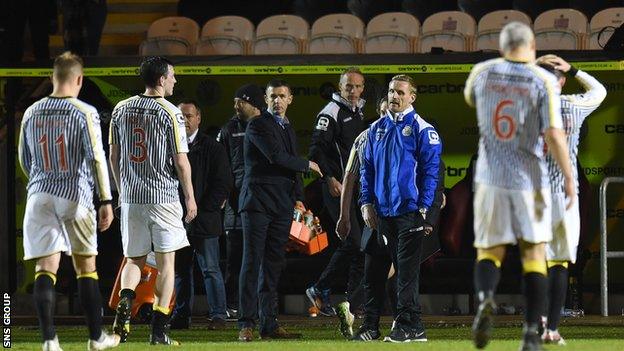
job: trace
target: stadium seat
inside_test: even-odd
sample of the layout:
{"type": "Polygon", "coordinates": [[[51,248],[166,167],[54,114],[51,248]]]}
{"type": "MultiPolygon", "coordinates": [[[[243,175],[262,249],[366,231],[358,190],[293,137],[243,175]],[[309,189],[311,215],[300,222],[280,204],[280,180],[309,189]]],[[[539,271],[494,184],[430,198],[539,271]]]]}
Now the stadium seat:
{"type": "Polygon", "coordinates": [[[401,12],[392,12],[379,15],[370,20],[366,28],[365,53],[410,53],[414,51],[416,41],[420,31],[420,23],[415,17],[409,14],[401,12]]]}
{"type": "Polygon", "coordinates": [[[524,23],[530,26],[532,25],[530,17],[526,14],[522,12],[514,10],[500,10],[491,12],[483,16],[479,22],[477,28],[477,34],[475,42],[476,46],[476,50],[493,50],[497,51],[499,48],[499,38],[501,29],[509,22],[516,21],[524,23]]]}
{"type": "Polygon", "coordinates": [[[342,54],[359,53],[364,34],[364,23],[356,16],[349,14],[330,14],[320,18],[312,24],[311,37],[309,44],[309,54],[342,54]]]}
{"type": "MultiPolygon", "coordinates": [[[[399,0],[348,0],[347,5],[349,12],[361,19],[364,23],[368,23],[375,17],[381,14],[393,12],[399,12],[401,9],[401,5],[399,0]]],[[[335,11],[331,13],[339,13],[335,11]]]]}
{"type": "Polygon", "coordinates": [[[584,14],[585,14],[588,19],[593,17],[596,14],[602,10],[611,8],[616,7],[620,7],[624,5],[624,2],[621,0],[590,0],[592,1],[584,0],[569,0],[569,8],[572,8],[578,10],[584,14]]]}
{"type": "Polygon", "coordinates": [[[305,53],[305,45],[308,38],[309,25],[303,18],[292,15],[275,15],[264,19],[258,25],[256,32],[256,38],[253,53],[257,55],[297,54],[305,53]]]}
{"type": "Polygon", "coordinates": [[[507,10],[512,8],[512,0],[458,0],[457,3],[460,10],[470,15],[478,22],[479,22],[482,17],[489,13],[500,10],[507,10]]]}
{"type": "Polygon", "coordinates": [[[513,0],[513,9],[523,12],[530,16],[534,21],[537,17],[537,16],[546,11],[559,8],[565,8],[569,7],[569,0],[513,0]]]}
{"type": "Polygon", "coordinates": [[[249,53],[251,44],[254,36],[254,27],[251,21],[243,17],[237,16],[220,16],[207,21],[204,25],[201,32],[200,38],[195,51],[195,55],[244,55],[249,53]]]}
{"type": "Polygon", "coordinates": [[[590,22],[589,29],[588,50],[601,50],[602,48],[607,42],[613,33],[614,29],[620,27],[624,22],[624,7],[618,7],[616,8],[611,8],[600,11],[595,15],[592,18],[590,22]],[[600,32],[604,27],[608,28],[597,38],[600,32]]]}
{"type": "Polygon", "coordinates": [[[544,12],[535,19],[534,28],[537,50],[584,50],[588,24],[586,16],[579,11],[572,9],[555,9],[544,12]]]}
{"type": "Polygon", "coordinates": [[[424,22],[422,26],[422,34],[420,40],[420,52],[425,53],[430,52],[432,47],[440,47],[445,50],[461,52],[472,50],[472,43],[476,30],[476,24],[474,19],[469,15],[465,13],[457,11],[445,11],[429,16],[424,22]]]}
{"type": "Polygon", "coordinates": [[[189,55],[193,53],[194,47],[198,40],[199,32],[199,26],[194,20],[184,17],[165,17],[153,22],[148,29],[147,34],[147,39],[141,43],[139,51],[141,56],[152,55],[189,55]]]}
{"type": "Polygon", "coordinates": [[[401,7],[402,11],[413,15],[418,18],[421,23],[423,23],[425,19],[434,14],[439,12],[446,11],[455,11],[459,9],[457,0],[437,0],[433,1],[429,0],[401,0],[401,7]]]}

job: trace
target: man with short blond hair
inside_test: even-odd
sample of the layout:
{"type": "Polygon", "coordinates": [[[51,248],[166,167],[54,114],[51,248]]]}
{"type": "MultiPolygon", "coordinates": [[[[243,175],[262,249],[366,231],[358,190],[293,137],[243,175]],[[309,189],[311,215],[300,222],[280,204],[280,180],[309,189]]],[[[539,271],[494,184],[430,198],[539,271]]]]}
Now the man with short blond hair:
{"type": "Polygon", "coordinates": [[[54,285],[62,251],[71,255],[77,276],[79,297],[89,331],[88,350],[101,350],[117,346],[119,342],[119,336],[107,334],[101,330],[102,318],[102,304],[96,268],[97,242],[95,210],[93,204],[93,192],[95,188],[99,194],[97,230],[104,231],[110,226],[113,216],[111,203],[112,198],[101,136],[99,115],[94,107],[77,99],[84,78],[82,59],[76,55],[66,52],[55,59],[52,78],[53,90],[51,95],[38,101],[27,109],[22,120],[19,145],[19,162],[28,179],[28,196],[24,220],[24,260],[36,259],[33,295],[43,341],[43,351],[61,350],[53,323],[56,294],[54,285]]]}
{"type": "Polygon", "coordinates": [[[383,340],[391,342],[423,342],[428,340],[420,316],[420,307],[418,303],[419,276],[423,237],[430,234],[434,223],[429,223],[428,211],[432,207],[438,182],[440,157],[442,148],[440,137],[433,127],[415,112],[413,107],[416,97],[413,80],[409,76],[397,75],[389,82],[387,114],[371,125],[367,133],[366,144],[362,151],[361,178],[361,194],[360,201],[363,219],[368,227],[377,230],[389,250],[397,276],[397,300],[396,313],[391,333],[383,340]]]}

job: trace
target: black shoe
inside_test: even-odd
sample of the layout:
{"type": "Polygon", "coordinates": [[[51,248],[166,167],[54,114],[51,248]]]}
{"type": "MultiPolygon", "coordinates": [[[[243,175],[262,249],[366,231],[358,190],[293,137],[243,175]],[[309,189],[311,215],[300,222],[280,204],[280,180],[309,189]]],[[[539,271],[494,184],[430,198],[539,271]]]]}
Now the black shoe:
{"type": "Polygon", "coordinates": [[[185,317],[174,315],[173,315],[167,325],[167,328],[173,330],[189,329],[190,327],[190,319],[189,317],[185,317]]]}
{"type": "Polygon", "coordinates": [[[353,341],[360,341],[367,342],[376,340],[380,339],[381,335],[379,329],[371,329],[364,325],[363,324],[360,328],[351,339],[353,341]]]}
{"type": "Polygon", "coordinates": [[[126,297],[122,297],[119,302],[116,309],[116,313],[113,325],[113,333],[120,335],[120,342],[125,343],[127,339],[130,332],[131,304],[130,300],[126,297]]]}
{"type": "Polygon", "coordinates": [[[488,297],[480,304],[472,326],[473,336],[473,340],[476,348],[481,349],[485,347],[488,343],[492,333],[493,320],[493,316],[496,306],[492,297],[488,297]]]}
{"type": "Polygon", "coordinates": [[[238,317],[238,308],[234,308],[228,307],[226,310],[226,321],[237,321],[238,317]]]}
{"type": "Polygon", "coordinates": [[[542,341],[540,336],[537,332],[537,328],[525,328],[522,342],[519,351],[543,351],[542,345],[542,341]]]}
{"type": "Polygon", "coordinates": [[[481,349],[487,345],[492,335],[492,327],[494,311],[497,308],[493,298],[489,297],[479,304],[479,309],[472,325],[472,334],[474,343],[476,348],[481,349]]]}
{"type": "Polygon", "coordinates": [[[417,328],[411,330],[410,341],[413,342],[428,342],[427,338],[426,333],[424,328],[417,328]]]}
{"type": "Polygon", "coordinates": [[[384,338],[383,342],[404,343],[412,341],[412,332],[411,328],[404,327],[396,324],[396,321],[393,326],[389,335],[384,338]]]}
{"type": "Polygon", "coordinates": [[[150,344],[155,345],[164,345],[177,346],[182,345],[178,341],[171,339],[166,333],[161,334],[163,335],[157,336],[153,334],[150,334],[150,344]]]}

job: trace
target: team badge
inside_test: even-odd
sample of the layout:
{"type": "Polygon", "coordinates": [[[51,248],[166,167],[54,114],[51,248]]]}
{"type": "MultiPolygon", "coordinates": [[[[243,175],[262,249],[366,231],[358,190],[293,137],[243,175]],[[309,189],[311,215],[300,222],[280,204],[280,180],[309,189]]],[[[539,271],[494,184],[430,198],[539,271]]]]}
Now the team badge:
{"type": "Polygon", "coordinates": [[[429,143],[433,145],[440,144],[440,139],[438,133],[434,130],[429,130],[428,133],[429,143]]]}
{"type": "Polygon", "coordinates": [[[408,135],[409,137],[412,133],[412,127],[408,125],[406,126],[402,129],[402,134],[407,137],[408,135]]]}
{"type": "Polygon", "coordinates": [[[326,117],[323,116],[319,117],[316,127],[317,130],[327,131],[329,124],[329,119],[326,117]]]}
{"type": "Polygon", "coordinates": [[[377,128],[376,134],[375,136],[377,141],[382,140],[385,135],[385,129],[380,129],[382,128],[378,129],[377,128]]]}

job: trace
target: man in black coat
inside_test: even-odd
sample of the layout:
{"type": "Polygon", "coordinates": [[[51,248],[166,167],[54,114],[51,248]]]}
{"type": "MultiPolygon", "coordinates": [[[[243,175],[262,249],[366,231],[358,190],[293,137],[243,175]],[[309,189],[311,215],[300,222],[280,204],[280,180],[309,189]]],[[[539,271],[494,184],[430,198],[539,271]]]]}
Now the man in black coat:
{"type": "Polygon", "coordinates": [[[277,287],[284,259],[295,202],[303,200],[303,185],[301,174],[311,170],[320,174],[318,164],[297,156],[295,132],[286,116],[286,110],[292,99],[290,87],[284,81],[272,80],[266,87],[266,99],[269,104],[269,111],[264,110],[263,91],[255,85],[245,85],[236,92],[236,103],[254,110],[256,116],[249,121],[244,140],[244,154],[245,172],[239,202],[243,227],[244,244],[242,265],[239,284],[239,341],[252,341],[256,317],[259,316],[259,332],[262,339],[289,339],[302,337],[301,335],[287,332],[277,324],[277,287]]]}
{"type": "Polygon", "coordinates": [[[225,147],[228,158],[234,185],[225,206],[224,215],[224,227],[226,238],[226,247],[227,263],[225,275],[226,299],[228,317],[238,316],[238,306],[239,276],[242,262],[243,244],[243,236],[242,223],[238,207],[238,201],[243,181],[244,173],[243,143],[246,129],[249,119],[257,116],[251,105],[244,103],[235,99],[235,114],[221,129],[216,140],[225,147]]]}
{"type": "Polygon", "coordinates": [[[192,246],[176,251],[176,274],[175,278],[176,304],[170,324],[171,329],[185,329],[189,327],[194,292],[193,275],[194,257],[197,261],[203,275],[209,312],[209,329],[221,329],[225,327],[226,303],[224,282],[219,263],[219,238],[222,233],[222,209],[232,187],[231,172],[224,147],[207,135],[199,131],[201,116],[199,106],[194,100],[184,100],[178,105],[185,118],[189,149],[188,158],[191,166],[193,188],[198,207],[198,213],[195,219],[187,225],[187,235],[192,246]]]}

